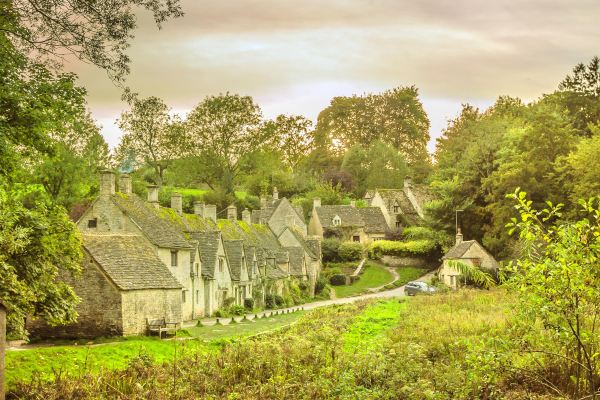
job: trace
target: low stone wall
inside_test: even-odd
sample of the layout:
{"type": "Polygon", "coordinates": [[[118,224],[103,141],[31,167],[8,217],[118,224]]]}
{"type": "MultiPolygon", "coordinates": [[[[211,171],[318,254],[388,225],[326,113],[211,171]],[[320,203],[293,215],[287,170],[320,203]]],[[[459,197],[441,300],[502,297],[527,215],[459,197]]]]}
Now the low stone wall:
{"type": "Polygon", "coordinates": [[[386,255],[381,258],[381,262],[391,267],[406,267],[410,266],[417,267],[426,267],[431,266],[431,261],[425,258],[413,257],[404,257],[388,256],[386,255]]]}

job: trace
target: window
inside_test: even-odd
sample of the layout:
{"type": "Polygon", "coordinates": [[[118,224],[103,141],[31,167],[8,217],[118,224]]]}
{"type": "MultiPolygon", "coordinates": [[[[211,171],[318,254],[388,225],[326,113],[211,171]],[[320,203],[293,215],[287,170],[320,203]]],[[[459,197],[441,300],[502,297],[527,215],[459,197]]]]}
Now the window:
{"type": "Polygon", "coordinates": [[[395,213],[399,213],[399,206],[395,205],[393,207],[393,212],[395,213]]]}
{"type": "Polygon", "coordinates": [[[199,276],[199,263],[196,263],[195,266],[195,276],[199,276]]]}
{"type": "Polygon", "coordinates": [[[186,301],[186,291],[184,291],[186,290],[182,291],[182,303],[185,303],[186,301]]]}
{"type": "Polygon", "coordinates": [[[178,252],[176,251],[171,251],[171,266],[173,267],[177,267],[178,265],[178,252]]]}
{"type": "Polygon", "coordinates": [[[92,219],[88,220],[88,228],[97,228],[97,218],[92,219]]]}
{"type": "Polygon", "coordinates": [[[395,226],[397,227],[395,228],[399,228],[401,227],[401,223],[400,221],[396,221],[395,226]]]}
{"type": "Polygon", "coordinates": [[[360,236],[358,235],[354,235],[353,237],[353,241],[356,242],[360,242],[360,236]]]}
{"type": "Polygon", "coordinates": [[[196,304],[199,304],[199,296],[200,298],[199,290],[196,290],[196,304]]]}
{"type": "Polygon", "coordinates": [[[257,272],[257,261],[254,261],[253,264],[253,272],[256,276],[257,272]]]}
{"type": "Polygon", "coordinates": [[[341,224],[341,218],[337,215],[333,218],[332,223],[335,226],[340,226],[341,224]]]}
{"type": "Polygon", "coordinates": [[[219,258],[219,272],[224,272],[224,260],[223,258],[219,258]]]}

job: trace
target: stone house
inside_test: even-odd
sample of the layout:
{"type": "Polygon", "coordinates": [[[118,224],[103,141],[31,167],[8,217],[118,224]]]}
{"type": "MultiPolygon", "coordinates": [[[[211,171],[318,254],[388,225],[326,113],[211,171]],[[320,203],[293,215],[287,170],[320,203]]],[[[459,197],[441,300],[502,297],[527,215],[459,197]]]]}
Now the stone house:
{"type": "Polygon", "coordinates": [[[246,255],[243,240],[239,239],[240,240],[224,240],[225,253],[226,253],[228,262],[230,266],[233,291],[233,296],[236,305],[243,305],[246,298],[252,298],[252,282],[249,275],[246,255]]]}
{"type": "Polygon", "coordinates": [[[480,268],[492,274],[496,274],[499,268],[499,264],[489,252],[480,244],[475,240],[463,241],[463,236],[459,229],[456,238],[456,243],[442,258],[443,262],[438,271],[438,275],[441,281],[446,285],[452,288],[457,288],[460,283],[460,273],[450,265],[450,262],[457,261],[480,268]]]}
{"type": "Polygon", "coordinates": [[[316,281],[322,268],[321,261],[321,239],[318,237],[305,237],[299,230],[294,227],[287,227],[278,235],[278,240],[288,251],[292,260],[293,266],[291,265],[290,271],[291,275],[299,279],[308,281],[313,294],[316,281]],[[302,264],[302,268],[298,267],[302,264]]]}
{"type": "Polygon", "coordinates": [[[394,230],[405,226],[418,225],[424,218],[424,205],[433,199],[427,185],[414,185],[408,176],[404,182],[404,187],[401,189],[376,189],[367,191],[364,197],[364,199],[370,207],[379,207],[383,214],[390,230],[394,230]]]}
{"type": "Polygon", "coordinates": [[[316,198],[313,202],[313,208],[308,227],[308,234],[325,238],[330,237],[337,237],[345,241],[350,241],[359,242],[362,244],[368,244],[376,240],[383,240],[388,229],[388,225],[382,211],[379,207],[356,208],[354,204],[348,205],[328,205],[322,206],[320,199],[316,198]]]}
{"type": "Polygon", "coordinates": [[[50,327],[42,320],[28,321],[28,328],[33,336],[54,337],[72,337],[70,338],[146,334],[147,319],[165,318],[166,321],[182,322],[182,287],[156,253],[154,248],[143,236],[135,234],[106,232],[108,233],[87,233],[83,235],[84,257],[81,276],[77,277],[66,275],[61,278],[72,287],[81,300],[76,309],[79,315],[77,323],[56,327],[50,327]]]}
{"type": "MultiPolygon", "coordinates": [[[[190,320],[198,316],[204,315],[204,302],[198,301],[196,294],[204,298],[204,290],[203,283],[196,276],[201,268],[197,246],[174,225],[163,217],[164,209],[160,208],[158,202],[158,189],[155,185],[148,188],[148,200],[144,201],[131,191],[131,178],[127,175],[122,175],[119,187],[119,192],[115,192],[115,178],[113,173],[105,170],[101,175],[100,194],[82,215],[77,222],[78,227],[84,234],[101,233],[133,233],[144,237],[152,244],[155,253],[181,285],[182,320],[190,320]]],[[[173,212],[177,215],[181,215],[181,196],[175,195],[172,199],[173,212]]]]}
{"type": "Polygon", "coordinates": [[[306,235],[307,231],[307,227],[301,207],[293,206],[287,198],[279,198],[277,189],[275,186],[272,197],[261,197],[261,208],[258,210],[253,210],[251,214],[251,222],[257,224],[267,225],[277,237],[286,227],[291,226],[295,227],[306,235]]]}

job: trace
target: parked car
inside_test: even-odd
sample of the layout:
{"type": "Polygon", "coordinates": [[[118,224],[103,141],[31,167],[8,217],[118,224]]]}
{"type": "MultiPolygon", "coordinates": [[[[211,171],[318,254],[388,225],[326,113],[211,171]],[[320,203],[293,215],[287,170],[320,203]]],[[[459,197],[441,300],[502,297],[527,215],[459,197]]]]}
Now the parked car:
{"type": "Polygon", "coordinates": [[[430,294],[437,291],[435,287],[428,284],[424,282],[418,281],[414,281],[406,283],[404,291],[405,295],[409,296],[413,296],[417,294],[430,294]]]}

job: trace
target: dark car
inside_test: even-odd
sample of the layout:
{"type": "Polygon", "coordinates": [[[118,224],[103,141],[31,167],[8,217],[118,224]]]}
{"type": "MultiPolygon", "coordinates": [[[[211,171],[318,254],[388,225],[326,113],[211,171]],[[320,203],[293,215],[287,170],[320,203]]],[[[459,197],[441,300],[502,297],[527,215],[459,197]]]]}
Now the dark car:
{"type": "Polygon", "coordinates": [[[406,283],[404,291],[405,295],[409,296],[413,296],[417,294],[430,294],[436,291],[436,288],[424,282],[416,281],[406,283]]]}

